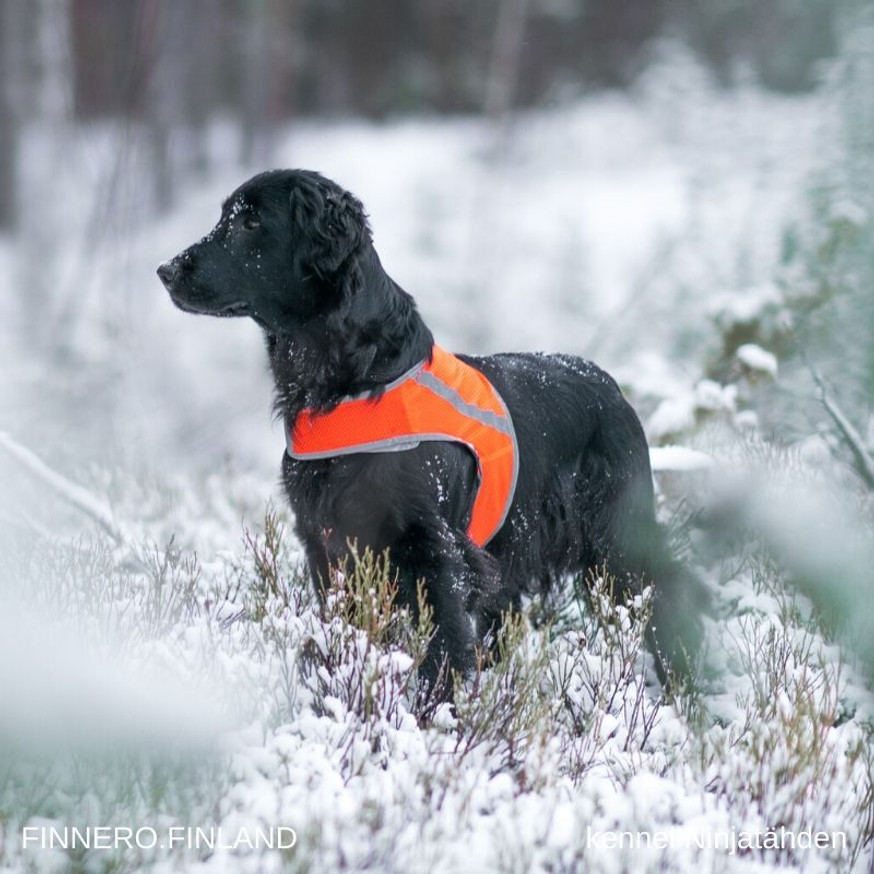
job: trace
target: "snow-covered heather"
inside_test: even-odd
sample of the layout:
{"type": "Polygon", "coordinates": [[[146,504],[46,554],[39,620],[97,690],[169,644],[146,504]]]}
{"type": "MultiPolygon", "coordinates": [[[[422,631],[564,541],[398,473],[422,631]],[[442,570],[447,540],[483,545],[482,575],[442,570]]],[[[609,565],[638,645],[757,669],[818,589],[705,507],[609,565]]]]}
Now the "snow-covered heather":
{"type": "MultiPolygon", "coordinates": [[[[166,538],[166,521],[126,526],[122,545],[99,539],[54,546],[35,535],[10,553],[26,585],[5,603],[5,616],[18,632],[1,638],[2,736],[11,738],[15,761],[4,760],[0,813],[6,822],[2,859],[9,870],[65,870],[63,852],[18,848],[22,826],[109,824],[145,827],[221,827],[227,843],[273,825],[294,828],[299,843],[284,854],[241,847],[191,850],[183,840],[171,851],[91,851],[87,870],[135,870],[147,863],[168,871],[181,864],[189,871],[356,870],[403,871],[760,871],[779,866],[798,871],[866,871],[861,843],[870,832],[871,698],[839,649],[809,623],[810,605],[787,585],[766,549],[750,542],[701,567],[717,600],[718,620],[710,625],[711,672],[702,698],[664,703],[642,657],[640,620],[610,603],[606,587],[597,588],[593,611],[568,594],[550,623],[511,631],[505,660],[460,691],[457,719],[444,708],[419,725],[413,696],[416,643],[408,634],[368,635],[349,625],[342,606],[323,618],[298,573],[299,555],[282,513],[243,536],[232,515],[252,513],[219,476],[206,491],[190,493],[185,525],[204,530],[204,561],[188,550],[148,548],[145,537],[166,538]],[[779,829],[842,832],[836,850],[742,849],[742,841],[778,841],[779,829]],[[669,845],[619,850],[604,835],[621,831],[669,845]]],[[[137,515],[137,495],[115,507],[121,520],[137,515]]],[[[360,604],[379,588],[377,574],[356,592],[360,604]]]]}
{"type": "MultiPolygon", "coordinates": [[[[467,350],[558,349],[589,355],[616,373],[642,408],[651,440],[673,444],[654,451],[663,519],[714,595],[709,662],[698,692],[664,702],[640,643],[648,593],[631,610],[609,602],[609,579],[598,582],[591,606],[568,593],[549,620],[535,601],[523,625],[510,626],[504,660],[459,688],[457,711],[426,712],[415,699],[416,635],[381,614],[379,568],[359,579],[355,610],[339,594],[329,615],[320,615],[299,570],[300,555],[275,480],[284,440],[269,420],[270,389],[258,331],[249,323],[194,318],[174,310],[153,273],[157,264],[211,229],[223,197],[253,171],[223,160],[209,182],[190,181],[177,209],[157,222],[133,221],[138,192],[132,181],[117,192],[118,231],[87,237],[113,132],[87,131],[71,147],[57,251],[42,254],[56,282],[36,335],[21,332],[21,251],[0,240],[2,346],[0,538],[0,871],[155,871],[644,872],[868,871],[872,852],[872,702],[860,670],[783,568],[802,556],[835,556],[835,589],[861,597],[855,575],[872,547],[843,491],[835,496],[836,464],[809,446],[779,451],[757,433],[755,416],[744,407],[745,375],[729,386],[702,379],[700,355],[732,301],[759,300],[775,268],[782,225],[799,205],[830,120],[821,99],[714,92],[694,65],[673,63],[655,67],[632,95],[601,95],[568,107],[518,116],[505,140],[481,121],[429,119],[371,125],[352,121],[299,124],[282,138],[276,164],[316,168],[355,191],[368,206],[378,249],[388,271],[414,295],[442,343],[467,350]],[[298,843],[288,850],[176,846],[67,853],[21,846],[21,828],[53,825],[222,828],[225,842],[273,825],[295,829],[298,843]],[[749,505],[722,537],[680,524],[692,509],[736,508],[741,495],[749,505]],[[822,546],[798,535],[835,505],[808,502],[813,492],[843,507],[837,535],[822,546]],[[839,833],[835,846],[817,850],[767,846],[785,840],[782,830],[839,833]]],[[[753,374],[779,378],[780,368],[757,346],[739,356],[753,374]]],[[[217,124],[215,150],[220,160],[232,131],[217,124]]]]}

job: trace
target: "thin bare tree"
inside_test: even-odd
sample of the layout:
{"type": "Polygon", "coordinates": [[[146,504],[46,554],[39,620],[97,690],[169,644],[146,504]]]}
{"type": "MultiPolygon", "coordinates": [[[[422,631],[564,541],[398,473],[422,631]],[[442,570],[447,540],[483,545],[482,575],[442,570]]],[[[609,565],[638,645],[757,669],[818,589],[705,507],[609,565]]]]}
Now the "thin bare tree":
{"type": "Polygon", "coordinates": [[[57,241],[62,238],[73,216],[69,215],[70,202],[67,196],[74,175],[70,165],[70,142],[73,135],[72,57],[70,35],[70,0],[37,0],[29,5],[25,51],[28,55],[26,92],[18,122],[19,134],[27,137],[27,159],[18,162],[16,170],[19,184],[25,187],[30,196],[20,204],[17,215],[20,240],[18,247],[18,284],[26,293],[21,297],[25,330],[32,339],[53,347],[54,339],[46,328],[51,325],[51,315],[62,291],[63,279],[57,257],[57,241]]]}
{"type": "Polygon", "coordinates": [[[487,116],[499,124],[503,124],[512,108],[519,79],[530,0],[501,0],[492,48],[492,54],[486,84],[484,107],[487,116]]]}

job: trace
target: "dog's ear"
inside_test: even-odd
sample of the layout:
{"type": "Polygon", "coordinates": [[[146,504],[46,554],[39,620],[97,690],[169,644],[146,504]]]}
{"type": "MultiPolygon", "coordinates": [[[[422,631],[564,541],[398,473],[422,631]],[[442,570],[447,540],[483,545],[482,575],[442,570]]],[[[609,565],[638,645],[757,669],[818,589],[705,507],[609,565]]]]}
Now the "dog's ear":
{"type": "Polygon", "coordinates": [[[327,279],[337,274],[349,258],[357,253],[370,238],[370,232],[363,206],[357,198],[342,189],[319,186],[309,188],[297,187],[292,191],[290,204],[295,230],[308,243],[306,257],[311,270],[322,279],[327,279]]]}

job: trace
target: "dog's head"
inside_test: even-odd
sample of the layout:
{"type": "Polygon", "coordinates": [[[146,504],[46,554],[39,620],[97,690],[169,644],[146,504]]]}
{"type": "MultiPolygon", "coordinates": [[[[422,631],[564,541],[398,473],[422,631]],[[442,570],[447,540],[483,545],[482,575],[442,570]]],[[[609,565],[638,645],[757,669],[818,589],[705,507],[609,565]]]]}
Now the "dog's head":
{"type": "Polygon", "coordinates": [[[281,333],[291,325],[302,325],[320,314],[336,309],[350,290],[344,276],[357,255],[370,241],[370,232],[362,204],[348,192],[315,172],[279,170],[261,173],[243,184],[225,201],[219,222],[208,235],[157,269],[175,304],[184,311],[227,317],[248,315],[269,331],[281,333]]]}

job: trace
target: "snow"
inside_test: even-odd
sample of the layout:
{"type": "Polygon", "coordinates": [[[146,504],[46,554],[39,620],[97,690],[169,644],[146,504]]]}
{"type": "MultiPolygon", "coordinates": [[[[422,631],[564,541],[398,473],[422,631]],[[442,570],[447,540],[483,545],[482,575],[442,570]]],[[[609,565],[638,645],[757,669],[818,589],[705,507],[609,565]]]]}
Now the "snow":
{"type": "MultiPolygon", "coordinates": [[[[270,388],[259,331],[250,322],[197,318],[175,311],[153,273],[157,265],[209,231],[224,197],[255,170],[226,161],[208,182],[191,182],[175,212],[90,248],[84,272],[79,221],[70,220],[50,275],[74,277],[81,309],[66,320],[72,368],[20,334],[13,293],[0,294],[4,481],[1,599],[0,735],[28,735],[45,712],[59,715],[48,736],[32,738],[40,754],[59,754],[62,738],[99,736],[107,747],[130,744],[135,759],[162,752],[129,780],[99,756],[77,783],[64,760],[46,783],[28,773],[30,796],[55,799],[45,819],[9,798],[17,786],[0,782],[0,868],[12,872],[60,866],[66,854],[25,855],[15,837],[22,824],[145,820],[238,829],[287,824],[299,837],[291,854],[228,849],[155,858],[157,871],[369,870],[419,872],[676,871],[848,870],[847,857],[696,850],[687,846],[617,851],[586,841],[591,831],[712,834],[774,826],[841,828],[858,838],[864,763],[845,752],[864,742],[871,697],[845,654],[816,630],[807,635],[786,589],[769,588],[759,552],[700,568],[720,610],[707,629],[717,674],[705,696],[710,718],[700,735],[677,708],[663,703],[624,607],[611,627],[631,653],[623,660],[598,624],[567,604],[554,631],[528,628],[524,650],[543,689],[531,706],[547,713],[511,756],[499,738],[470,734],[487,692],[454,715],[447,705],[420,726],[402,689],[412,658],[399,648],[375,651],[338,621],[323,622],[295,572],[302,558],[275,478],[284,444],[281,427],[269,424],[270,388]],[[243,530],[261,538],[264,509],[272,500],[284,527],[280,593],[265,592],[243,530]],[[817,713],[817,733],[791,734],[792,701],[808,701],[817,713]],[[363,676],[384,706],[363,719],[350,689],[363,676]],[[771,651],[785,675],[775,688],[760,660],[771,651]],[[811,757],[792,762],[780,746],[789,738],[811,757]],[[124,541],[124,549],[91,530],[94,520],[124,541]],[[835,696],[854,714],[837,726],[835,696]],[[312,659],[346,655],[332,670],[312,659]]],[[[757,524],[790,556],[817,561],[824,517],[843,520],[827,551],[842,556],[840,576],[865,591],[854,569],[864,565],[864,537],[828,506],[802,513],[802,495],[742,472],[757,423],[732,386],[703,378],[698,361],[716,320],[750,321],[781,300],[773,275],[784,220],[795,210],[816,157],[823,100],[710,90],[699,70],[667,66],[630,95],[608,94],[518,117],[500,149],[488,124],[467,119],[297,124],[282,137],[276,164],[316,168],[354,191],[366,203],[383,265],[416,299],[441,343],[468,352],[545,348],[589,356],[615,375],[646,417],[657,472],[689,473],[689,500],[718,507],[715,478],[736,474],[732,495],[754,495],[757,524]],[[704,445],[714,420],[731,430],[733,442],[704,445]]],[[[87,132],[70,147],[66,216],[85,217],[113,132],[87,132]]],[[[807,491],[831,473],[827,452],[812,438],[784,463],[807,491]]],[[[777,378],[776,359],[760,347],[740,347],[741,363],[777,378]]],[[[17,252],[0,239],[0,281],[10,293],[17,252]]],[[[70,288],[59,282],[56,304],[63,315],[70,288]]],[[[863,221],[848,205],[845,221],[863,221]]]]}
{"type": "Polygon", "coordinates": [[[91,493],[49,468],[31,451],[17,443],[7,434],[0,430],[0,448],[11,455],[30,472],[45,483],[56,493],[81,510],[100,525],[117,543],[123,542],[124,538],[116,525],[110,510],[99,502],[91,493]]]}
{"type": "Polygon", "coordinates": [[[752,342],[740,346],[735,353],[739,361],[752,371],[757,371],[768,375],[773,378],[777,377],[778,364],[776,356],[752,342]]]}
{"type": "Polygon", "coordinates": [[[733,419],[736,409],[737,389],[735,385],[724,386],[712,380],[702,379],[691,388],[677,390],[670,396],[661,401],[646,423],[646,432],[649,439],[654,442],[659,442],[694,429],[701,415],[713,416],[718,413],[733,419]]]}
{"type": "Polygon", "coordinates": [[[842,222],[854,227],[862,227],[868,222],[869,217],[864,207],[850,200],[841,200],[834,204],[831,209],[830,214],[833,221],[838,222],[842,222]]]}
{"type": "Polygon", "coordinates": [[[740,323],[741,324],[752,322],[760,318],[766,307],[779,305],[782,300],[780,290],[774,282],[768,280],[758,285],[734,291],[718,294],[714,297],[708,307],[709,312],[725,327],[740,323]]]}
{"type": "Polygon", "coordinates": [[[107,745],[122,742],[144,747],[157,744],[179,750],[207,748],[230,725],[211,699],[184,682],[172,665],[161,671],[154,651],[150,671],[128,659],[109,662],[90,653],[58,623],[52,626],[28,616],[3,600],[4,610],[0,620],[0,688],[4,703],[0,713],[0,733],[17,751],[75,750],[79,753],[101,751],[107,745]]]}
{"type": "Polygon", "coordinates": [[[695,423],[694,395],[686,393],[678,397],[663,400],[646,423],[646,431],[648,438],[652,441],[657,441],[668,436],[682,433],[692,428],[695,423]]]}
{"type": "Polygon", "coordinates": [[[706,470],[714,464],[714,459],[706,453],[680,446],[661,446],[651,448],[650,453],[651,466],[654,472],[706,470]]]}

